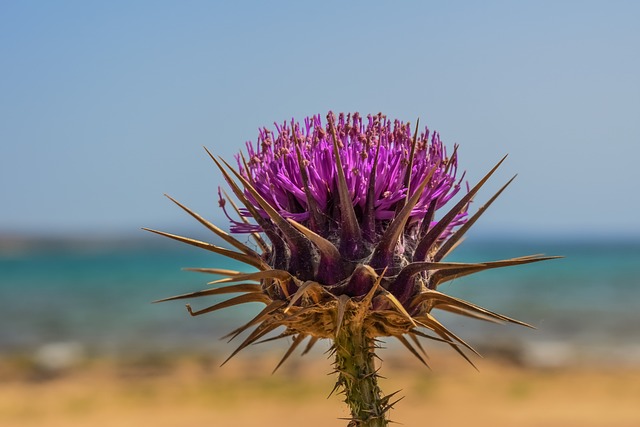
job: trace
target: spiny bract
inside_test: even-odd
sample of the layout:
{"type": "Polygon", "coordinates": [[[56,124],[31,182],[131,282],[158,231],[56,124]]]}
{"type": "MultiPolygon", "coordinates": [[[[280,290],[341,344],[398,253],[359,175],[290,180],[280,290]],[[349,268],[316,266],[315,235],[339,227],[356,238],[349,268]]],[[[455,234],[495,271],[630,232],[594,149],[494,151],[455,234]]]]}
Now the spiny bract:
{"type": "Polygon", "coordinates": [[[483,178],[442,215],[435,215],[460,191],[462,178],[457,178],[457,146],[449,156],[437,133],[416,126],[413,132],[408,123],[388,120],[383,114],[370,115],[364,120],[358,113],[336,116],[329,111],[325,125],[317,115],[298,123],[276,125],[277,135],[265,128],[260,131],[256,145],[247,142],[247,155],[238,156],[236,169],[207,151],[220,170],[240,205],[219,191],[221,205],[230,221],[232,233],[249,233],[256,242],[254,250],[173,199],[175,203],[235,249],[229,250],[212,244],[158,231],[154,232],[243,262],[259,271],[247,273],[211,268],[194,269],[226,277],[209,283],[213,288],[169,298],[161,301],[234,293],[241,295],[197,311],[187,307],[192,316],[247,302],[260,302],[266,305],[250,322],[228,334],[233,338],[250,328],[255,327],[231,356],[279,327],[285,327],[279,337],[293,336],[293,342],[282,361],[306,338],[310,337],[305,353],[321,338],[336,340],[340,330],[355,324],[367,339],[394,336],[423,362],[417,337],[424,337],[446,342],[469,361],[461,347],[471,348],[431,315],[434,308],[485,320],[526,324],[437,291],[438,285],[455,278],[493,268],[529,263],[551,258],[536,255],[482,263],[456,263],[443,261],[477,219],[506,187],[510,181],[471,216],[466,213],[471,200],[502,162],[504,158],[483,178]]]}

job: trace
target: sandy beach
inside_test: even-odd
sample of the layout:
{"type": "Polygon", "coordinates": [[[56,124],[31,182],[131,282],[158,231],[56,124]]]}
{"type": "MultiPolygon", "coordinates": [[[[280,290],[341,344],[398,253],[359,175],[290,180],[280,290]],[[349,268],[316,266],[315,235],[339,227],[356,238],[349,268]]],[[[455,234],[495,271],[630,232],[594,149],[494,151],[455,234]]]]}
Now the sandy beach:
{"type": "MultiPolygon", "coordinates": [[[[220,367],[221,358],[205,354],[170,356],[153,355],[121,360],[96,359],[83,361],[75,367],[53,371],[36,366],[26,358],[6,357],[0,361],[0,425],[9,427],[28,426],[72,427],[77,426],[137,426],[176,427],[198,425],[223,426],[306,426],[345,426],[347,422],[338,418],[349,416],[339,394],[326,398],[334,383],[330,364],[322,354],[303,358],[294,356],[275,374],[271,374],[279,355],[249,352],[220,367]]],[[[401,351],[385,355],[381,373],[383,390],[388,393],[401,389],[399,396],[405,396],[391,412],[391,418],[402,425],[415,426],[428,424],[460,426],[630,427],[640,425],[640,368],[631,366],[571,366],[548,368],[525,366],[500,357],[492,357],[476,360],[479,372],[449,352],[432,355],[432,371],[401,351]]]]}

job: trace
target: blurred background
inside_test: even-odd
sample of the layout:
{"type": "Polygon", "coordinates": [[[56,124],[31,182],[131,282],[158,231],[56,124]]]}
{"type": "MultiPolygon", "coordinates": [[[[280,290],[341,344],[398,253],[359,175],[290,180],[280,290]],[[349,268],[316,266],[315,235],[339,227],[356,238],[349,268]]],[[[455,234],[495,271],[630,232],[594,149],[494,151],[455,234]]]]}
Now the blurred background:
{"type": "Polygon", "coordinates": [[[255,137],[259,127],[332,111],[371,113],[428,125],[439,132],[446,145],[460,144],[460,164],[473,184],[506,153],[510,157],[476,200],[483,202],[516,172],[519,177],[482,218],[451,261],[484,261],[538,253],[566,256],[560,260],[485,273],[446,284],[444,291],[535,325],[537,330],[484,324],[444,315],[442,321],[486,356],[474,360],[481,372],[459,365],[454,353],[434,345],[431,372],[422,369],[419,380],[395,342],[387,343],[383,373],[409,396],[393,413],[395,419],[411,426],[427,414],[455,426],[472,420],[478,425],[638,425],[640,418],[633,396],[640,396],[640,237],[637,157],[640,153],[640,57],[634,53],[640,43],[640,5],[632,1],[417,2],[181,2],[140,0],[133,2],[0,2],[0,425],[130,425],[180,426],[187,422],[212,422],[216,425],[255,425],[256,416],[283,425],[344,425],[339,398],[323,399],[333,385],[323,348],[269,376],[286,344],[276,343],[250,349],[221,369],[217,367],[235,347],[218,338],[253,316],[257,305],[191,319],[181,303],[149,304],[155,299],[203,288],[208,279],[181,267],[234,267],[228,260],[144,233],[143,226],[210,240],[210,236],[162,195],[168,193],[222,227],[227,222],[217,204],[217,188],[223,180],[201,146],[229,159],[255,137]],[[457,411],[457,402],[468,397],[478,402],[470,411],[457,411]],[[255,398],[253,411],[243,407],[247,395],[255,398]],[[283,401],[297,401],[283,418],[283,401]]]}

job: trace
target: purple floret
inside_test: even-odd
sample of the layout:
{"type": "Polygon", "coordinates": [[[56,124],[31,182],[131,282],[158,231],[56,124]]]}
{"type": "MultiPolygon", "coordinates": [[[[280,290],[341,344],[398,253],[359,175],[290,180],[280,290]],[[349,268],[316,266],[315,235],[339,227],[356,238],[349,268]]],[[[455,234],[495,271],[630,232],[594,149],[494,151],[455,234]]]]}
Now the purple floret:
{"type": "MultiPolygon", "coordinates": [[[[396,214],[397,208],[431,171],[435,169],[431,179],[412,211],[407,225],[419,224],[425,216],[431,202],[436,200],[436,208],[441,208],[459,191],[462,178],[457,179],[457,155],[455,150],[449,158],[438,133],[425,128],[417,137],[408,189],[404,182],[414,138],[410,124],[396,120],[390,121],[383,114],[369,115],[364,119],[357,113],[347,115],[340,113],[335,123],[340,155],[350,196],[358,221],[362,224],[370,178],[377,150],[379,150],[374,189],[374,215],[377,231],[383,231],[396,214]]],[[[309,190],[319,209],[338,227],[340,217],[335,206],[337,202],[337,177],[330,123],[324,125],[319,114],[305,119],[302,124],[294,121],[275,126],[275,133],[266,128],[260,129],[257,143],[247,142],[247,155],[237,156],[240,173],[250,181],[259,194],[283,216],[309,226],[310,213],[301,170],[306,167],[309,190]],[[301,165],[296,150],[297,143],[302,161],[301,165]]],[[[256,224],[233,221],[231,231],[237,233],[260,232],[261,228],[256,224]]],[[[264,218],[269,218],[247,191],[246,195],[264,218]]],[[[465,211],[451,225],[455,226],[464,223],[465,211]]],[[[248,218],[251,214],[243,209],[241,214],[248,218]]]]}

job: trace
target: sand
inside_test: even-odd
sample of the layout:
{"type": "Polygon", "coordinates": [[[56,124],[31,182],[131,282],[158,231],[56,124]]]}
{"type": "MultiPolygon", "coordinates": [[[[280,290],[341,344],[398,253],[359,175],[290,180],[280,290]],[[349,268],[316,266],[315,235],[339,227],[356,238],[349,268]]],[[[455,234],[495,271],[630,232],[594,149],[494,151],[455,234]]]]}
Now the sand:
{"type": "MultiPolygon", "coordinates": [[[[76,366],[54,371],[35,366],[25,358],[13,357],[0,359],[0,426],[48,426],[57,427],[94,426],[142,426],[165,427],[200,426],[302,426],[307,427],[346,426],[347,422],[339,418],[349,416],[339,394],[327,398],[336,378],[327,374],[332,368],[322,354],[303,358],[294,356],[275,374],[270,374],[278,359],[276,355],[265,355],[252,350],[219,368],[220,358],[202,354],[173,356],[142,356],[125,360],[101,359],[84,360],[76,366]]],[[[496,357],[476,360],[479,372],[450,352],[431,356],[432,371],[409,356],[395,352],[386,356],[381,370],[383,390],[388,393],[401,389],[400,396],[406,396],[391,412],[391,419],[406,426],[458,426],[633,427],[640,426],[640,367],[589,365],[556,367],[552,369],[527,366],[496,357]]]]}

